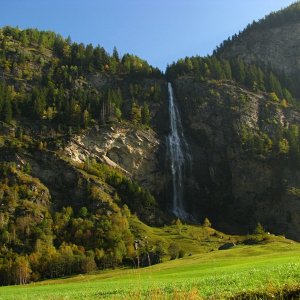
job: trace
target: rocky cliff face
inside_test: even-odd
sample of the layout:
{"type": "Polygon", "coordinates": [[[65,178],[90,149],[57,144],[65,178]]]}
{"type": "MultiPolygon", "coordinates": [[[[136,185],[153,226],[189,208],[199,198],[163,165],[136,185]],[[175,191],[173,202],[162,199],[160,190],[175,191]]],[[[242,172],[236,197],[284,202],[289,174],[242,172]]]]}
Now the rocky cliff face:
{"type": "MultiPolygon", "coordinates": [[[[275,140],[279,130],[287,131],[293,124],[298,124],[300,120],[300,113],[292,107],[285,107],[270,98],[269,94],[252,92],[232,82],[200,82],[192,77],[184,76],[174,82],[175,96],[180,105],[184,129],[192,153],[192,174],[185,179],[186,191],[184,196],[189,212],[193,214],[198,222],[208,216],[216,227],[236,233],[246,233],[252,230],[257,222],[261,222],[268,230],[278,234],[284,234],[297,240],[300,233],[299,221],[300,209],[298,194],[300,190],[300,174],[297,169],[292,167],[289,162],[280,158],[275,140]]],[[[82,134],[72,137],[62,152],[63,156],[68,158],[72,164],[81,163],[89,159],[103,162],[119,170],[148,188],[161,202],[161,207],[167,207],[171,200],[170,175],[166,153],[165,140],[168,130],[160,128],[167,125],[167,117],[163,124],[159,124],[158,133],[149,129],[136,129],[123,123],[112,126],[93,127],[82,134]]]]}
{"type": "MultiPolygon", "coordinates": [[[[38,149],[34,144],[27,147],[13,148],[14,131],[12,126],[5,126],[11,136],[7,136],[3,144],[0,138],[0,165],[1,169],[10,168],[17,174],[21,174],[26,169],[31,175],[22,174],[22,181],[18,182],[14,179],[15,186],[23,185],[25,181],[29,200],[37,205],[47,206],[47,210],[54,213],[70,206],[77,214],[83,206],[92,212],[111,214],[118,206],[122,207],[125,203],[143,222],[154,225],[161,225],[165,222],[167,214],[162,213],[157,203],[164,194],[165,183],[167,179],[164,168],[160,168],[159,162],[165,158],[161,156],[161,142],[152,130],[134,129],[126,124],[110,127],[92,128],[79,135],[74,136],[69,140],[65,147],[55,151],[47,149],[38,149]]],[[[0,174],[2,176],[8,176],[6,171],[0,174]]],[[[0,183],[0,197],[2,197],[1,191],[2,187],[0,183]]]]}
{"type": "Polygon", "coordinates": [[[163,165],[164,142],[152,129],[135,129],[126,125],[115,125],[117,126],[95,127],[78,136],[74,136],[67,145],[64,150],[65,155],[70,158],[73,162],[80,163],[84,162],[88,159],[96,159],[122,171],[126,175],[136,180],[146,187],[156,195],[163,191],[166,183],[165,171],[163,165]]]}
{"type": "Polygon", "coordinates": [[[176,95],[181,105],[182,113],[182,118],[185,122],[185,131],[191,148],[193,161],[193,175],[189,182],[190,192],[186,198],[189,203],[191,212],[196,212],[195,217],[199,219],[207,216],[220,228],[235,232],[249,232],[257,222],[261,222],[267,230],[281,234],[285,233],[295,239],[299,239],[300,229],[299,223],[300,203],[296,195],[300,184],[298,180],[300,173],[287,162],[276,157],[275,143],[277,131],[295,124],[300,121],[299,111],[289,108],[282,108],[279,103],[270,100],[268,95],[263,93],[253,93],[230,82],[218,83],[202,83],[191,77],[180,77],[175,83],[176,95]],[[252,146],[252,145],[262,143],[262,147],[252,146]]]}

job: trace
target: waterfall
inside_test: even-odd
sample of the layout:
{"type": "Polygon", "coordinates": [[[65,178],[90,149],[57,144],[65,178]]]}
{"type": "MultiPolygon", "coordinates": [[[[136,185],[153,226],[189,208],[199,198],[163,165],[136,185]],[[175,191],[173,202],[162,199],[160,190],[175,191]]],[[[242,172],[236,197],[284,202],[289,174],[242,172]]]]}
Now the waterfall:
{"type": "Polygon", "coordinates": [[[171,165],[172,181],[173,192],[172,199],[172,209],[173,214],[182,219],[186,220],[191,216],[186,212],[184,204],[184,187],[183,180],[185,176],[186,171],[190,165],[190,158],[188,145],[184,136],[182,124],[178,108],[174,100],[173,89],[171,83],[168,83],[169,105],[170,129],[170,133],[168,137],[168,145],[170,161],[171,165]]]}

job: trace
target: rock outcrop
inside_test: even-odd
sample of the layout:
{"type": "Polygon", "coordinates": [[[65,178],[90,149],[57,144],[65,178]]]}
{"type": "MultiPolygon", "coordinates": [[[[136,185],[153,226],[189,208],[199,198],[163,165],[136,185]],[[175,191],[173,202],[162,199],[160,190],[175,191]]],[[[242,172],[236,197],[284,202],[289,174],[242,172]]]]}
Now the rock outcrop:
{"type": "Polygon", "coordinates": [[[78,136],[74,136],[64,150],[66,156],[75,162],[80,163],[93,158],[120,170],[126,175],[131,177],[156,194],[163,190],[165,185],[165,171],[160,162],[161,147],[164,147],[163,143],[153,130],[149,129],[136,129],[123,125],[118,125],[111,127],[107,126],[103,127],[95,127],[78,136]]]}

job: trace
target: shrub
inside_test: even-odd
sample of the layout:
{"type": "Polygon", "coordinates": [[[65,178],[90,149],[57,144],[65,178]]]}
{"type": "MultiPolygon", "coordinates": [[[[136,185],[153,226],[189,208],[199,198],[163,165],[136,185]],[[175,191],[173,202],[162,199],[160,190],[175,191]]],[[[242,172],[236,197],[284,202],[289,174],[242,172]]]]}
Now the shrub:
{"type": "Polygon", "coordinates": [[[179,251],[180,251],[179,247],[176,243],[172,243],[169,245],[168,252],[170,256],[171,261],[172,260],[176,259],[179,255],[179,251]]]}
{"type": "Polygon", "coordinates": [[[186,252],[184,249],[180,249],[178,254],[178,258],[183,258],[185,256],[186,252]]]}
{"type": "Polygon", "coordinates": [[[203,224],[204,227],[211,227],[212,225],[208,218],[205,218],[203,224]]]}
{"type": "Polygon", "coordinates": [[[256,228],[255,228],[253,233],[257,235],[261,235],[266,234],[265,230],[264,229],[260,222],[258,222],[256,226],[256,228]]]}

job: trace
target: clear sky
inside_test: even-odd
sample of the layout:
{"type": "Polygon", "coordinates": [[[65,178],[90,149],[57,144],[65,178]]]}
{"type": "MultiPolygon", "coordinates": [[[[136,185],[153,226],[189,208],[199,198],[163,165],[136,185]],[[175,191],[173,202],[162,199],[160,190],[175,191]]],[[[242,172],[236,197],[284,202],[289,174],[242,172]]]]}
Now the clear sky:
{"type": "Polygon", "coordinates": [[[0,26],[18,26],[23,29],[30,27],[46,30],[52,30],[66,37],[70,35],[73,41],[86,43],[99,44],[111,53],[115,45],[120,53],[133,53],[147,60],[151,64],[164,69],[167,64],[185,56],[210,54],[217,45],[225,39],[243,29],[248,23],[261,18],[271,12],[287,6],[296,0],[0,0],[1,7],[0,14],[0,26]]]}

